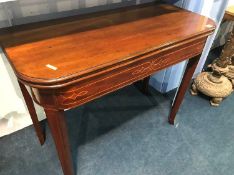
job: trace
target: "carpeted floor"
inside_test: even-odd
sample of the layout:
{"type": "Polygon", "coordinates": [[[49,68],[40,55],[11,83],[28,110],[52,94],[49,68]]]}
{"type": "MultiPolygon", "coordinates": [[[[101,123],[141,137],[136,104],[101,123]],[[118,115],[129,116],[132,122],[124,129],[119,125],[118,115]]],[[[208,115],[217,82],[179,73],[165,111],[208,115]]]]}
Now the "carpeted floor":
{"type": "MultiPolygon", "coordinates": [[[[71,141],[73,157],[76,167],[76,171],[78,175],[234,175],[234,108],[233,108],[234,96],[230,97],[223,102],[221,106],[217,108],[211,107],[206,99],[200,96],[194,97],[187,93],[183,104],[180,111],[177,116],[177,127],[169,125],[167,122],[172,96],[164,96],[151,89],[153,95],[149,97],[142,95],[134,86],[130,86],[121,90],[104,97],[79,108],[66,112],[69,129],[69,136],[71,141]]],[[[62,175],[62,171],[57,156],[50,132],[47,126],[47,139],[46,143],[42,148],[39,144],[32,127],[31,126],[13,134],[0,139],[0,175],[62,175]]]]}

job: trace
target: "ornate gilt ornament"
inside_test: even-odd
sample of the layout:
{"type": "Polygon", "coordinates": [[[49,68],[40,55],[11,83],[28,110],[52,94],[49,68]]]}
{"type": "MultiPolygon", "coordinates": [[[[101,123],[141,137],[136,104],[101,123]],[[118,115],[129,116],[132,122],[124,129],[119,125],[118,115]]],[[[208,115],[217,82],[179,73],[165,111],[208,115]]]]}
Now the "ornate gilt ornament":
{"type": "Polygon", "coordinates": [[[225,75],[229,70],[228,66],[232,64],[232,58],[234,55],[234,33],[233,30],[228,40],[225,45],[219,58],[214,61],[211,66],[213,70],[219,71],[221,74],[225,75]]]}
{"type": "Polygon", "coordinates": [[[200,92],[210,97],[212,97],[211,98],[210,102],[212,106],[219,106],[223,99],[231,94],[233,90],[232,89],[232,84],[227,78],[216,71],[212,72],[214,73],[208,72],[204,72],[199,75],[198,76],[194,81],[194,82],[192,85],[191,91],[190,91],[192,95],[197,95],[199,91],[200,92]]]}
{"type": "Polygon", "coordinates": [[[224,67],[222,67],[218,66],[217,62],[218,60],[218,59],[214,61],[209,67],[211,67],[213,71],[214,70],[215,70],[219,72],[223,75],[225,75],[229,70],[228,66],[224,67]]]}
{"type": "Polygon", "coordinates": [[[217,66],[224,68],[225,68],[229,65],[231,64],[231,59],[234,55],[234,33],[232,32],[223,49],[220,57],[217,61],[217,63],[216,61],[217,66]]]}

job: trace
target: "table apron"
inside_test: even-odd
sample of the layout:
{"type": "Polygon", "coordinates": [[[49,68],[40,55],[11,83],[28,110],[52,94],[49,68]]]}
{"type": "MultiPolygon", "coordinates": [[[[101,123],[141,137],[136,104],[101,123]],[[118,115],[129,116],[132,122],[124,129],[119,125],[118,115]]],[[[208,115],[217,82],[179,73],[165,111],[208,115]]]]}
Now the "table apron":
{"type": "Polygon", "coordinates": [[[169,52],[163,55],[158,54],[149,56],[139,61],[133,62],[132,64],[112,70],[110,72],[87,79],[69,86],[55,89],[45,89],[31,88],[34,100],[37,103],[45,108],[66,109],[70,109],[86,103],[104,95],[114,91],[131,84],[148,76],[158,71],[178,63],[185,60],[189,59],[201,53],[204,47],[205,43],[205,39],[198,42],[193,42],[192,44],[184,46],[169,52]]]}

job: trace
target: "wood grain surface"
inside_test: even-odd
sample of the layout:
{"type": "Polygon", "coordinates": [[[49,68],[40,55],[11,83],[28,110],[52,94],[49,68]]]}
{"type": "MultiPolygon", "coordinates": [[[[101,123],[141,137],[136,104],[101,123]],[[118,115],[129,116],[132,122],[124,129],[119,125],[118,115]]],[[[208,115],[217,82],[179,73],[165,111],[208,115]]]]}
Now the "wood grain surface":
{"type": "Polygon", "coordinates": [[[130,61],[137,59],[136,56],[150,52],[159,50],[166,46],[170,46],[190,38],[197,37],[201,35],[209,35],[214,29],[215,25],[213,21],[207,18],[181,9],[170,5],[160,4],[150,4],[142,5],[93,14],[45,22],[5,29],[0,32],[0,41],[8,58],[12,65],[18,77],[23,81],[33,84],[39,84],[48,85],[58,84],[71,79],[81,78],[107,68],[125,63],[126,64],[130,61]]]}
{"type": "Polygon", "coordinates": [[[39,139],[43,143],[42,131],[39,127],[32,101],[28,93],[24,93],[25,87],[24,85],[28,85],[31,89],[33,100],[43,107],[44,107],[55,144],[62,167],[64,175],[74,175],[73,163],[71,158],[69,142],[64,114],[64,110],[76,107],[135,82],[143,79],[151,75],[156,72],[185,60],[189,60],[187,68],[182,82],[178,92],[169,117],[169,122],[174,125],[176,114],[182,102],[185,93],[198,62],[208,36],[213,33],[216,24],[211,20],[207,18],[170,5],[154,3],[142,5],[86,15],[20,26],[0,30],[0,41],[6,55],[13,68],[22,88],[26,103],[31,111],[31,115],[39,139]]]}

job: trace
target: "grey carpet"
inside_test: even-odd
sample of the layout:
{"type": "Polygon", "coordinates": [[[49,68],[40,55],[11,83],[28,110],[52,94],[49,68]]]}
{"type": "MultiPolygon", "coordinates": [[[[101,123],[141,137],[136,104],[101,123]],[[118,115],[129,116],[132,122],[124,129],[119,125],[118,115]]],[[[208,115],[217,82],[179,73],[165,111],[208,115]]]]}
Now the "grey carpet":
{"type": "MultiPolygon", "coordinates": [[[[69,129],[69,136],[71,141],[73,158],[76,166],[76,171],[78,175],[186,175],[234,175],[234,108],[233,108],[234,96],[228,97],[219,108],[210,107],[209,102],[201,96],[193,97],[187,93],[183,104],[180,111],[177,116],[177,127],[169,125],[167,121],[172,96],[164,96],[151,89],[153,95],[149,97],[142,95],[134,86],[130,86],[121,90],[87,104],[79,108],[72,110],[66,112],[69,129]]],[[[36,137],[32,126],[24,129],[18,132],[0,139],[0,175],[62,175],[62,171],[57,156],[50,132],[46,124],[47,130],[47,139],[46,144],[41,148],[36,137]]]]}

